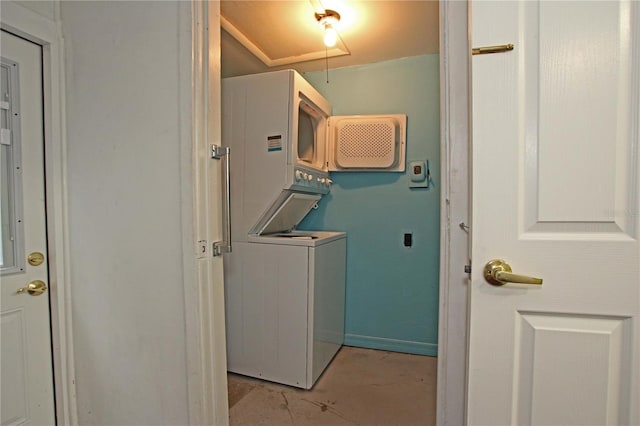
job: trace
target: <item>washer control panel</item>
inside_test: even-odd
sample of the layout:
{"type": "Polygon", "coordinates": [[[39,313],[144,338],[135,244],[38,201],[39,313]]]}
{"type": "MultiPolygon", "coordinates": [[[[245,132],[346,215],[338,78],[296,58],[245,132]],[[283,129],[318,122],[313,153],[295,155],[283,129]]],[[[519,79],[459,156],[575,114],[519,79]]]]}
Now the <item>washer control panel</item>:
{"type": "Polygon", "coordinates": [[[317,171],[301,167],[296,167],[294,171],[294,181],[292,187],[294,189],[313,192],[328,193],[330,189],[332,182],[327,173],[317,171]]]}

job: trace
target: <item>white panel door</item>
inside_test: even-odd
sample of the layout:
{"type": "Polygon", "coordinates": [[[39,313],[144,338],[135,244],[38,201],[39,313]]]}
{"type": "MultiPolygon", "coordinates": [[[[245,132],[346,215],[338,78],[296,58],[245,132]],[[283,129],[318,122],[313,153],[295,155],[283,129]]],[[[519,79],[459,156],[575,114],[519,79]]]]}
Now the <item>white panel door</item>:
{"type": "Polygon", "coordinates": [[[3,122],[2,159],[2,233],[3,237],[1,291],[1,421],[3,426],[20,424],[55,425],[48,290],[38,295],[17,291],[37,281],[47,284],[48,278],[46,242],[42,97],[42,52],[41,47],[2,31],[1,39],[3,66],[2,103],[3,122]],[[33,266],[27,259],[31,253],[42,253],[43,262],[33,266]]]}
{"type": "Polygon", "coordinates": [[[640,79],[640,1],[507,2],[472,1],[472,44],[476,47],[514,43],[514,51],[473,56],[473,214],[468,397],[468,422],[472,425],[587,425],[640,424],[640,322],[639,185],[640,79]],[[542,277],[543,285],[509,283],[502,286],[491,285],[482,277],[486,262],[504,258],[516,273],[542,277]]]}

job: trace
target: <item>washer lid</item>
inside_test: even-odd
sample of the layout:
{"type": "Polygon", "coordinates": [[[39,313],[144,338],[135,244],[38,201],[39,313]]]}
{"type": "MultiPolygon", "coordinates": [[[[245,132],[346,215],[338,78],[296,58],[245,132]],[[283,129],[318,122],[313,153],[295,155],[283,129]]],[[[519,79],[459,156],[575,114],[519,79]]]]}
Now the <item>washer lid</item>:
{"type": "Polygon", "coordinates": [[[262,235],[286,232],[293,230],[298,223],[302,220],[321,198],[321,194],[312,194],[283,191],[268,210],[266,211],[249,233],[255,235],[262,235]]]}

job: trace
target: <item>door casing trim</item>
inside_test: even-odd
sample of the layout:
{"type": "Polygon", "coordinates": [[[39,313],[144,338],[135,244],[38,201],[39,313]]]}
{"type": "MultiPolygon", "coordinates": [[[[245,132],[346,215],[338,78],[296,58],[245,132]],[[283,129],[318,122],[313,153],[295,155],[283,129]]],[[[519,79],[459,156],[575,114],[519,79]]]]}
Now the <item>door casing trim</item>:
{"type": "MultiPolygon", "coordinates": [[[[192,182],[193,206],[188,212],[193,215],[193,229],[185,229],[184,232],[193,232],[197,241],[205,241],[208,255],[196,259],[195,283],[185,276],[185,303],[187,338],[187,354],[189,405],[189,419],[191,425],[228,425],[228,411],[224,296],[223,263],[222,257],[213,257],[211,253],[212,242],[221,239],[221,196],[220,163],[210,159],[210,144],[220,144],[220,32],[212,30],[220,27],[219,3],[191,0],[191,13],[192,85],[191,90],[192,144],[190,150],[193,177],[192,182]]],[[[186,249],[184,253],[185,271],[192,267],[194,254],[186,249]]],[[[190,201],[185,198],[183,206],[190,201]]]]}
{"type": "Polygon", "coordinates": [[[470,127],[470,66],[469,5],[467,1],[450,1],[440,0],[440,35],[441,161],[441,218],[439,302],[437,412],[437,425],[466,425],[467,351],[468,329],[468,293],[469,279],[464,266],[469,264],[470,235],[468,231],[470,225],[470,127]]]}

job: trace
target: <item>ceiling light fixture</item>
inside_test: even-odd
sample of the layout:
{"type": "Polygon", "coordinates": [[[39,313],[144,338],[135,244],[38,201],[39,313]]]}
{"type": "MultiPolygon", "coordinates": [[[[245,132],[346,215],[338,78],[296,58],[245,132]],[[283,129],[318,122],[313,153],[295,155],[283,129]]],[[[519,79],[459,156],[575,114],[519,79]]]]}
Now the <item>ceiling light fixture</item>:
{"type": "Polygon", "coordinates": [[[324,43],[326,47],[335,47],[338,37],[335,27],[338,23],[340,21],[340,17],[339,13],[333,10],[327,9],[322,13],[315,13],[315,18],[325,30],[324,39],[324,43]]]}

